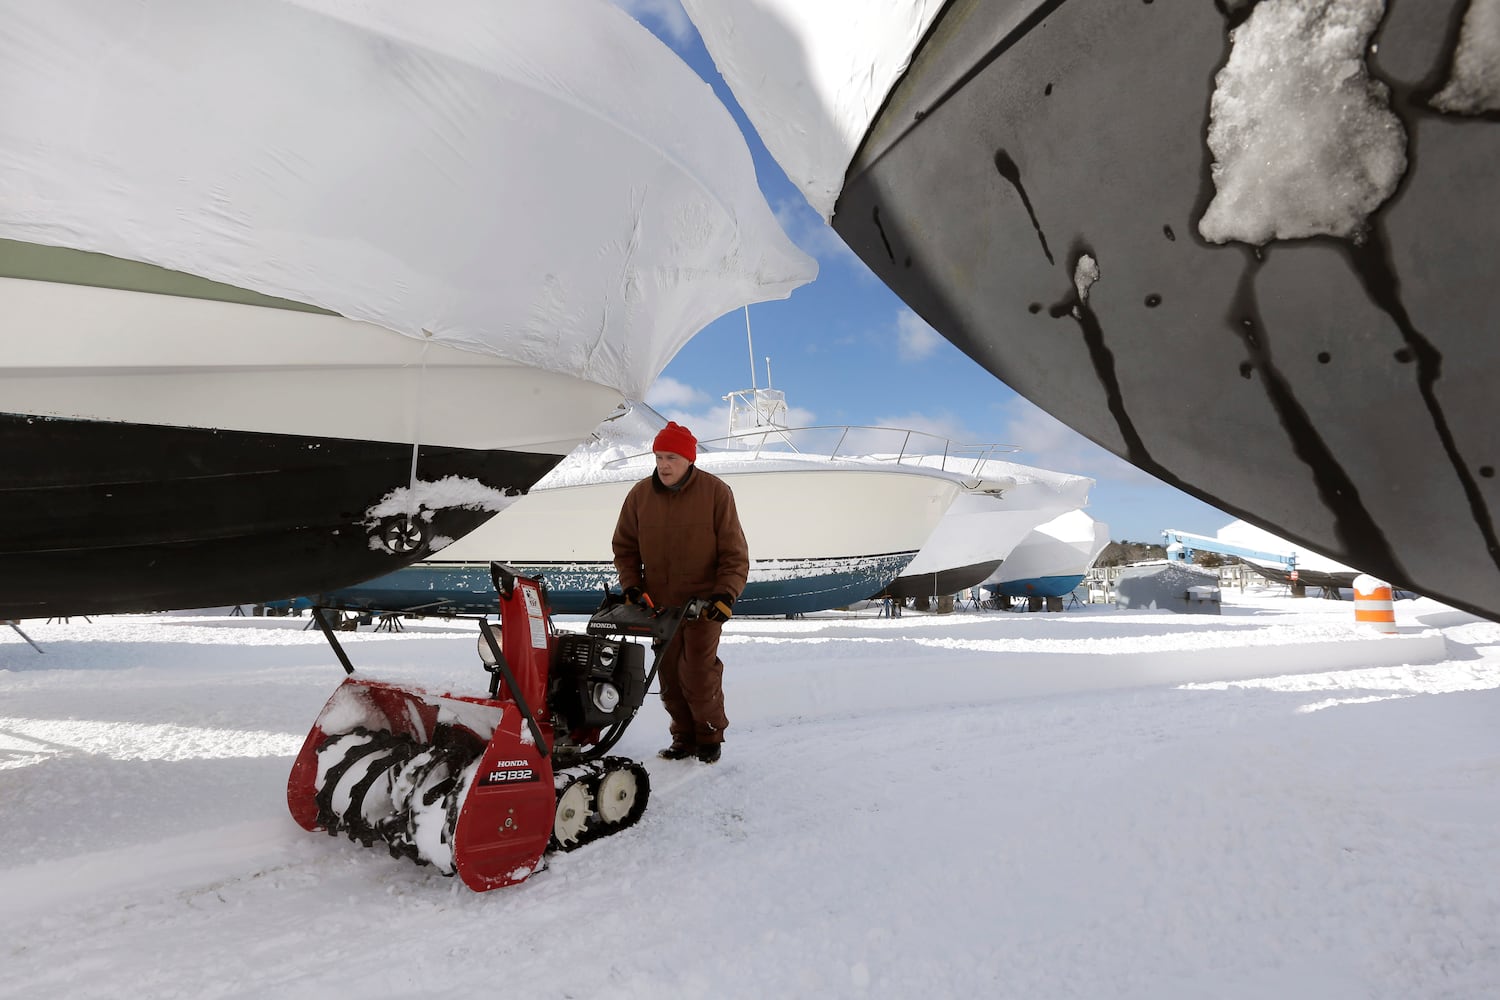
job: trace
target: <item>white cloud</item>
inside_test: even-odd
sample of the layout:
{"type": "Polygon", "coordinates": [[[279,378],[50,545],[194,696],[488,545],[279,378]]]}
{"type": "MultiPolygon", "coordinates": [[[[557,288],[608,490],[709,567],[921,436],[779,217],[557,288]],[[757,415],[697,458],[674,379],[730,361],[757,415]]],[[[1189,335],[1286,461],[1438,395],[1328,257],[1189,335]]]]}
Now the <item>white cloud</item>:
{"type": "Polygon", "coordinates": [[[1106,481],[1138,486],[1159,484],[1156,479],[1084,437],[1021,396],[1013,396],[1008,402],[988,406],[983,416],[959,415],[944,410],[936,413],[912,412],[883,414],[875,419],[880,426],[909,429],[944,438],[959,446],[1006,445],[1021,449],[1017,452],[995,454],[995,458],[1106,481]]]}
{"type": "Polygon", "coordinates": [[[692,37],[695,29],[678,0],[610,0],[618,7],[649,28],[659,36],[664,34],[672,43],[680,44],[692,37]]]}
{"type": "Polygon", "coordinates": [[[665,415],[668,409],[680,409],[700,406],[711,398],[708,394],[670,377],[662,376],[648,389],[644,402],[665,415]]]}
{"type": "Polygon", "coordinates": [[[990,439],[982,440],[976,437],[961,417],[945,412],[936,414],[908,412],[903,414],[883,414],[876,416],[871,428],[851,430],[839,445],[840,454],[875,455],[960,453],[973,457],[968,447],[975,444],[989,443],[990,439]]]}
{"type": "Polygon", "coordinates": [[[903,308],[897,313],[896,324],[897,347],[900,358],[907,361],[922,360],[929,356],[944,342],[943,338],[920,317],[908,308],[903,308]]]}
{"type": "Polygon", "coordinates": [[[1023,449],[1014,459],[1022,463],[1091,477],[1097,480],[1141,485],[1156,484],[1156,479],[1083,436],[1021,396],[1017,396],[999,408],[1000,417],[996,425],[1000,439],[1023,449]]]}
{"type": "Polygon", "coordinates": [[[712,394],[667,376],[661,376],[647,393],[646,402],[663,417],[687,428],[701,441],[723,436],[727,433],[728,417],[727,405],[718,394],[712,394]]]}
{"type": "Polygon", "coordinates": [[[950,413],[942,413],[936,416],[913,412],[905,414],[880,416],[875,419],[878,426],[912,430],[939,437],[961,444],[973,443],[974,438],[961,419],[950,413]]]}
{"type": "Polygon", "coordinates": [[[800,407],[788,406],[786,425],[792,427],[815,426],[817,422],[816,412],[800,407]]]}
{"type": "Polygon", "coordinates": [[[727,435],[728,423],[727,409],[722,407],[715,408],[702,408],[694,410],[680,409],[668,409],[660,411],[663,416],[689,429],[699,441],[704,441],[719,438],[727,435]]]}

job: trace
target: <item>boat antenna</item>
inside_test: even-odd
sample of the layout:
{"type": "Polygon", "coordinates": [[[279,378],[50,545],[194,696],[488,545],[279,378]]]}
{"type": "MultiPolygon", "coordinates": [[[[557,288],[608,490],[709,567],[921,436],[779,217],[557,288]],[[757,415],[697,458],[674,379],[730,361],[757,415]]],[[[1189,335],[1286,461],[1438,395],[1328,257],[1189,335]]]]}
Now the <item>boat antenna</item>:
{"type": "Polygon", "coordinates": [[[747,344],[749,351],[752,390],[756,389],[756,373],[753,361],[754,356],[749,314],[748,309],[748,305],[744,305],[744,309],[747,337],[747,344]]]}
{"type": "Polygon", "coordinates": [[[765,360],[767,369],[767,388],[771,390],[772,386],[771,365],[769,356],[766,356],[765,360]]]}

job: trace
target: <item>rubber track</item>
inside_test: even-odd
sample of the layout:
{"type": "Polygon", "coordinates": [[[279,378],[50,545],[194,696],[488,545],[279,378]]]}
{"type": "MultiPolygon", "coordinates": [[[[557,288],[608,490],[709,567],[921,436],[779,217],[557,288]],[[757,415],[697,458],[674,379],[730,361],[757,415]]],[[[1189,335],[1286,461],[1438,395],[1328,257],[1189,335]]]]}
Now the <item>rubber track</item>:
{"type": "Polygon", "coordinates": [[[641,764],[628,758],[620,757],[605,757],[599,760],[576,765],[556,772],[554,778],[555,798],[560,799],[564,791],[576,781],[590,781],[594,807],[584,829],[576,841],[569,845],[561,845],[554,836],[549,842],[548,850],[567,853],[633,826],[643,815],[649,800],[650,791],[649,774],[641,764]],[[625,769],[636,776],[637,788],[636,799],[629,813],[619,823],[605,823],[598,813],[598,787],[601,780],[608,772],[625,769]]]}

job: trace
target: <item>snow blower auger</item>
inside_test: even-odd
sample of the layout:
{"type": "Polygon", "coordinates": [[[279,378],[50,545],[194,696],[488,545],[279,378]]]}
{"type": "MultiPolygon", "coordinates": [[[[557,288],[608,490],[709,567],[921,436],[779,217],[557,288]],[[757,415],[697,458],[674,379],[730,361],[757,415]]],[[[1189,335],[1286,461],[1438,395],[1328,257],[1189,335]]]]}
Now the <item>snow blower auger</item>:
{"type": "Polygon", "coordinates": [[[458,876],[471,888],[480,892],[519,882],[539,869],[548,850],[568,851],[631,826],[642,816],[649,797],[649,774],[638,762],[608,754],[640,707],[663,650],[682,621],[700,616],[702,601],[649,613],[608,592],[583,634],[559,633],[552,626],[544,585],[495,562],[490,569],[499,596],[500,638],[486,620],[479,623],[481,657],[491,677],[487,696],[441,692],[359,678],[331,629],[316,615],[348,676],[318,716],[294,764],[288,783],[288,803],[294,819],[306,829],[345,834],[368,847],[382,842],[392,853],[458,876]],[[648,676],[641,637],[652,639],[658,651],[648,676]]]}

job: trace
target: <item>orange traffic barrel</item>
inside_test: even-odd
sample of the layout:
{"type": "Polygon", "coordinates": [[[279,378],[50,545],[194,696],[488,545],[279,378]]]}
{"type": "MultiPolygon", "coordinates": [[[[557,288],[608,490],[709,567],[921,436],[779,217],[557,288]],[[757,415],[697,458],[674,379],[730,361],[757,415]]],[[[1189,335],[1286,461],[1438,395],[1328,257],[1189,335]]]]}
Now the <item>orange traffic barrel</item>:
{"type": "Polygon", "coordinates": [[[1362,574],[1353,583],[1356,626],[1382,633],[1394,633],[1398,632],[1395,620],[1391,585],[1368,575],[1362,574]]]}

